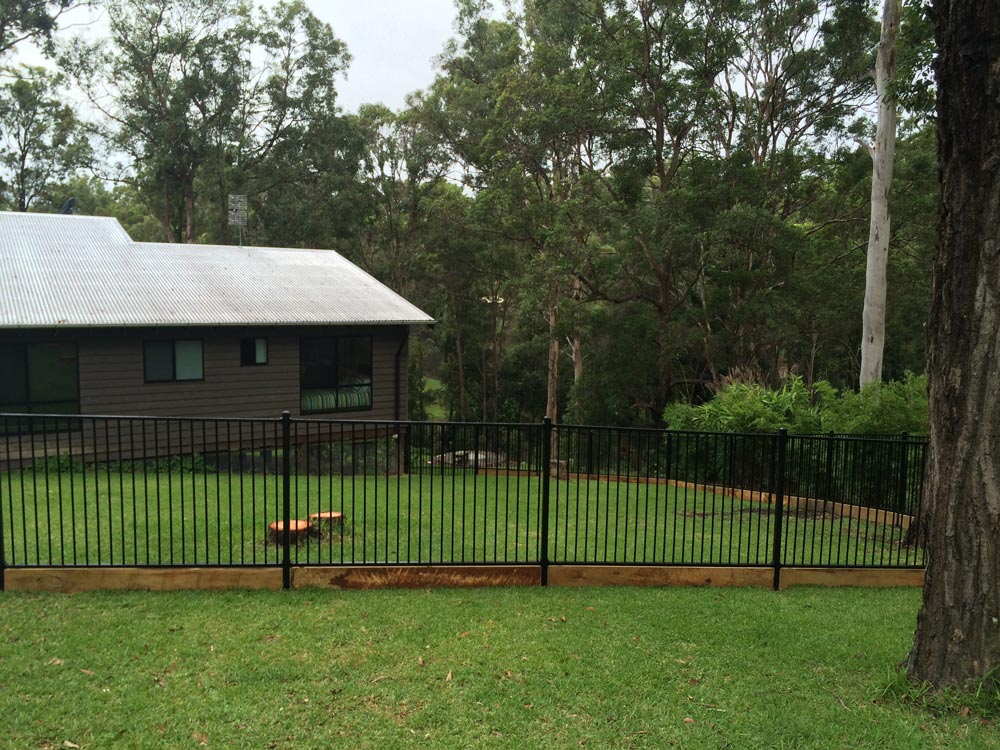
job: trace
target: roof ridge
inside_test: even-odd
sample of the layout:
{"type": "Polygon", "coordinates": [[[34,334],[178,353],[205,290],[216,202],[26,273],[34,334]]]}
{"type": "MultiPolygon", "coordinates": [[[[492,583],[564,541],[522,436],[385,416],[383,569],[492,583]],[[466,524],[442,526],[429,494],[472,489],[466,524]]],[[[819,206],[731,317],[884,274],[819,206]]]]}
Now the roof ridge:
{"type": "Polygon", "coordinates": [[[286,247],[266,245],[203,243],[174,243],[162,241],[155,242],[149,241],[138,241],[132,240],[133,244],[144,247],[153,246],[173,248],[216,248],[250,250],[267,250],[324,253],[333,253],[350,262],[340,251],[330,248],[314,248],[286,247]]]}

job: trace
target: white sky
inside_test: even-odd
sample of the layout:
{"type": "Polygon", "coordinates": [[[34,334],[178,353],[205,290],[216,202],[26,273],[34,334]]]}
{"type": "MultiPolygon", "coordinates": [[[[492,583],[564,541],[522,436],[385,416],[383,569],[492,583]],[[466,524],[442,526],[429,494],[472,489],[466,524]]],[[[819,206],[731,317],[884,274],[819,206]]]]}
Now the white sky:
{"type": "MultiPolygon", "coordinates": [[[[330,24],[336,36],[347,44],[352,60],[346,79],[338,82],[339,104],[346,111],[353,112],[363,103],[383,103],[395,111],[404,107],[406,95],[431,85],[437,68],[431,60],[441,53],[447,40],[455,34],[453,25],[456,14],[453,0],[304,0],[318,18],[330,24]]],[[[99,16],[89,28],[85,26],[94,15],[87,11],[75,11],[62,18],[60,37],[65,38],[79,34],[93,37],[107,32],[99,16]]],[[[40,54],[22,44],[17,56],[20,60],[34,64],[43,63],[40,54]]]]}
{"type": "Polygon", "coordinates": [[[453,0],[305,0],[316,16],[330,24],[336,36],[346,42],[353,59],[346,79],[338,88],[340,104],[347,111],[356,111],[359,104],[380,102],[395,110],[403,108],[407,94],[430,85],[436,72],[432,59],[441,53],[447,40],[454,35],[453,23],[456,14],[453,0]]]}

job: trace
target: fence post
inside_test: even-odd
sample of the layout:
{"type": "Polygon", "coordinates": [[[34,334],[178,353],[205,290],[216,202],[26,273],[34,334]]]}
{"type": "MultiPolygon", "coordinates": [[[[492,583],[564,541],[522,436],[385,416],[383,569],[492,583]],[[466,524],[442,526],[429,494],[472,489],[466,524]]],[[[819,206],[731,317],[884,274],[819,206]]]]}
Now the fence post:
{"type": "Polygon", "coordinates": [[[549,551],[549,518],[551,467],[551,443],[553,430],[552,419],[548,416],[543,417],[542,432],[543,439],[542,448],[542,490],[541,513],[540,550],[541,584],[546,587],[548,583],[549,551]]]}
{"type": "Polygon", "coordinates": [[[775,518],[772,563],[774,573],[773,578],[773,587],[775,591],[780,590],[780,576],[783,545],[782,533],[783,523],[783,507],[788,433],[786,428],[781,428],[777,435],[776,482],[772,490],[774,494],[775,518]]]}
{"type": "Polygon", "coordinates": [[[896,510],[897,513],[907,513],[907,476],[908,454],[908,431],[903,431],[900,436],[901,448],[901,457],[896,510]]]}
{"type": "Polygon", "coordinates": [[[283,521],[282,540],[282,587],[287,590],[291,588],[290,525],[291,521],[290,492],[291,456],[290,423],[290,411],[284,410],[281,418],[282,430],[281,436],[282,460],[282,517],[283,521]]]}

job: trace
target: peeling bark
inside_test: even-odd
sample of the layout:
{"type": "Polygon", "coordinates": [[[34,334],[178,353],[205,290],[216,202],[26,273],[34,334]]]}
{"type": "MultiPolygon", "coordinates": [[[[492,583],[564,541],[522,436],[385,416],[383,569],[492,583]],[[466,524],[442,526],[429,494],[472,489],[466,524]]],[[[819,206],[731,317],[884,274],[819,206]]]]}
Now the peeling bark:
{"type": "Polygon", "coordinates": [[[875,143],[870,150],[873,162],[870,216],[870,227],[867,255],[861,357],[860,386],[881,381],[882,376],[885,333],[887,274],[890,222],[890,197],[893,172],[896,129],[896,104],[889,90],[889,86],[895,75],[895,42],[899,27],[901,7],[901,0],[884,0],[880,41],[877,54],[875,77],[878,105],[875,143]]]}

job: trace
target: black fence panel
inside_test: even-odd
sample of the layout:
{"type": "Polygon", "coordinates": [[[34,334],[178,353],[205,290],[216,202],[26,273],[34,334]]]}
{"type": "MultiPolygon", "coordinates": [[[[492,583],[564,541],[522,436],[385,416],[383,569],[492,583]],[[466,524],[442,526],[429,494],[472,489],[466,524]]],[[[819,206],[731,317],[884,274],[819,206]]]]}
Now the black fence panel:
{"type": "Polygon", "coordinates": [[[766,493],[777,441],[774,435],[736,435],[652,430],[559,426],[555,432],[552,517],[553,563],[717,565],[770,565],[774,522],[772,508],[766,503],[748,504],[726,489],[739,488],[747,492],[766,493]]]}
{"type": "Polygon", "coordinates": [[[782,559],[783,565],[869,567],[916,567],[922,564],[922,553],[915,544],[919,522],[919,505],[926,445],[923,440],[904,435],[895,437],[789,436],[786,463],[786,520],[782,559]]]}
{"type": "Polygon", "coordinates": [[[501,425],[457,423],[369,422],[309,419],[292,421],[292,517],[311,524],[317,532],[293,550],[292,564],[372,564],[506,564],[539,562],[542,433],[538,425],[501,425]]]}
{"type": "Polygon", "coordinates": [[[279,520],[280,468],[276,460],[281,451],[278,420],[141,418],[133,417],[75,417],[69,425],[42,416],[0,416],[6,437],[0,440],[0,505],[6,566],[228,566],[277,564],[277,551],[269,541],[267,524],[279,520]]]}
{"type": "Polygon", "coordinates": [[[921,567],[919,509],[927,440],[907,435],[870,437],[823,435],[731,434],[563,425],[352,421],[325,419],[213,419],[0,414],[0,568],[56,566],[282,566],[287,577],[292,565],[542,565],[562,564],[877,567],[921,567]]]}

